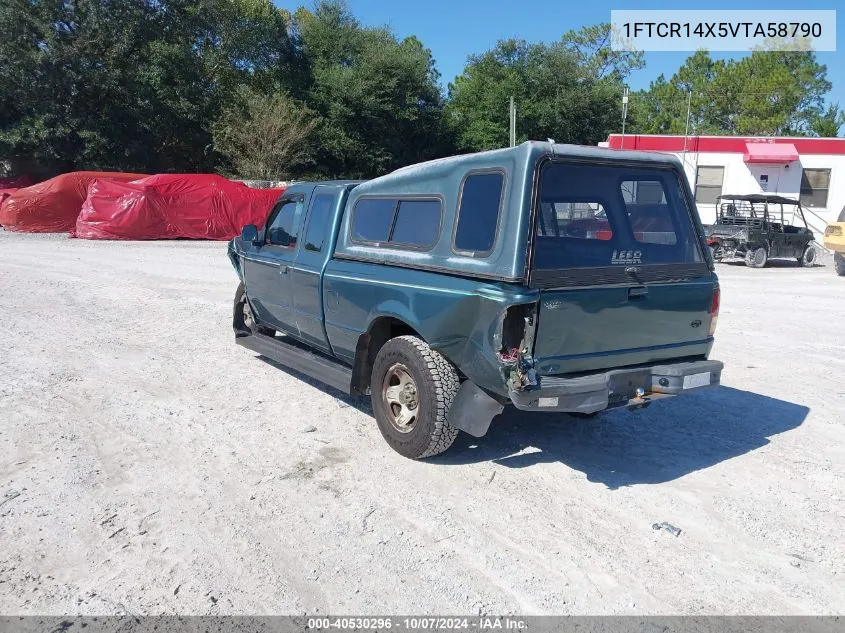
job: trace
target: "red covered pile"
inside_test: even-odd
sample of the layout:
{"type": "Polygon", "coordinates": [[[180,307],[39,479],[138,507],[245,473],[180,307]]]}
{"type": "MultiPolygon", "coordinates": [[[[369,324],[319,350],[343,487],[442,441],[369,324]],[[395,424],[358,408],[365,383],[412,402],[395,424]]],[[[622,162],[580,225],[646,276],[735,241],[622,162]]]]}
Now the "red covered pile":
{"type": "Polygon", "coordinates": [[[74,228],[82,203],[85,199],[88,185],[95,178],[127,181],[142,178],[143,174],[137,174],[114,172],[101,172],[81,171],[67,173],[37,184],[15,190],[0,201],[0,223],[6,230],[25,232],[66,232],[74,228]]]}
{"type": "Polygon", "coordinates": [[[98,179],[92,182],[76,223],[75,236],[87,239],[157,239],[186,238],[223,240],[237,236],[245,224],[263,225],[272,206],[279,198],[284,189],[253,189],[220,176],[207,174],[167,174],[147,177],[133,182],[118,182],[98,179]]]}

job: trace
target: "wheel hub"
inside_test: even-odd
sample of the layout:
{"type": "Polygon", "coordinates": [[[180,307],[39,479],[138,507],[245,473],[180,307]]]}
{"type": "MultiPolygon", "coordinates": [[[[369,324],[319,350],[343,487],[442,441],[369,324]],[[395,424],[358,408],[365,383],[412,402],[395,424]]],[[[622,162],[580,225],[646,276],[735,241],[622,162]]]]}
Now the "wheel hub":
{"type": "Polygon", "coordinates": [[[382,399],[387,413],[387,417],[393,427],[404,433],[410,432],[413,428],[418,417],[419,409],[417,386],[409,370],[404,365],[397,363],[390,367],[385,376],[382,389],[382,399]]]}
{"type": "Polygon", "coordinates": [[[255,323],[251,308],[248,302],[244,298],[243,311],[243,320],[244,324],[247,329],[252,329],[255,323]]]}

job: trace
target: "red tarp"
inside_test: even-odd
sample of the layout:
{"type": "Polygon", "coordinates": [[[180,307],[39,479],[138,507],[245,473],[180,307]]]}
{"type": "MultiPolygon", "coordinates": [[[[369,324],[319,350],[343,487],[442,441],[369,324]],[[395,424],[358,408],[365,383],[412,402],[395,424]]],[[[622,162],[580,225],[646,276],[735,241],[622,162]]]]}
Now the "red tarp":
{"type": "Polygon", "coordinates": [[[136,174],[116,172],[101,172],[81,171],[63,174],[38,184],[18,190],[0,204],[0,223],[6,230],[25,232],[65,232],[73,229],[82,204],[86,197],[87,185],[96,178],[128,181],[143,178],[144,174],[136,174]]]}
{"type": "Polygon", "coordinates": [[[0,177],[0,190],[12,189],[16,189],[31,186],[33,183],[29,176],[24,175],[22,176],[16,176],[0,177]]]}
{"type": "Polygon", "coordinates": [[[0,188],[0,206],[4,200],[9,197],[19,189],[17,188],[0,188]]]}
{"type": "Polygon", "coordinates": [[[91,183],[76,224],[75,236],[86,239],[156,239],[187,238],[225,240],[238,235],[246,224],[263,225],[271,208],[284,189],[254,189],[217,175],[207,174],[165,174],[152,176],[130,183],[97,180],[91,183]]]}

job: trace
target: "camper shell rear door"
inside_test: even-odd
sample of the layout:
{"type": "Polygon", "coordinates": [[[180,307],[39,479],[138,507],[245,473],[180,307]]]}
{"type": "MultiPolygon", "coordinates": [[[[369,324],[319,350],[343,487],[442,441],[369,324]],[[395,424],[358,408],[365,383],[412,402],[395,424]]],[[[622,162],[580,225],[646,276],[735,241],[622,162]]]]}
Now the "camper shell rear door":
{"type": "Polygon", "coordinates": [[[535,187],[529,285],[541,291],[533,352],[535,369],[541,375],[562,375],[681,358],[703,358],[713,342],[708,332],[716,278],[704,253],[700,224],[684,177],[673,164],[651,161],[635,162],[554,158],[538,161],[535,187]]]}

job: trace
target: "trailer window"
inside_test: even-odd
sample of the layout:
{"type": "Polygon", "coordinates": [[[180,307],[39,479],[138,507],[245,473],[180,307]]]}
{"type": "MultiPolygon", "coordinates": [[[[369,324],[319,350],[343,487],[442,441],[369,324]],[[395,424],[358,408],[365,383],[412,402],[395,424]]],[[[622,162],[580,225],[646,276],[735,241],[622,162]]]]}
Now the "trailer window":
{"type": "Polygon", "coordinates": [[[461,189],[457,224],[454,240],[454,249],[458,251],[485,254],[493,250],[498,224],[505,176],[503,172],[484,172],[467,175],[461,189]]]}
{"type": "Polygon", "coordinates": [[[800,200],[801,204],[807,207],[819,207],[823,208],[827,206],[831,171],[830,169],[803,169],[800,194],[800,200]]]}
{"type": "Polygon", "coordinates": [[[696,179],[695,198],[696,202],[704,204],[716,204],[718,196],[722,194],[724,175],[724,167],[720,166],[698,166],[696,174],[696,179]]]}

